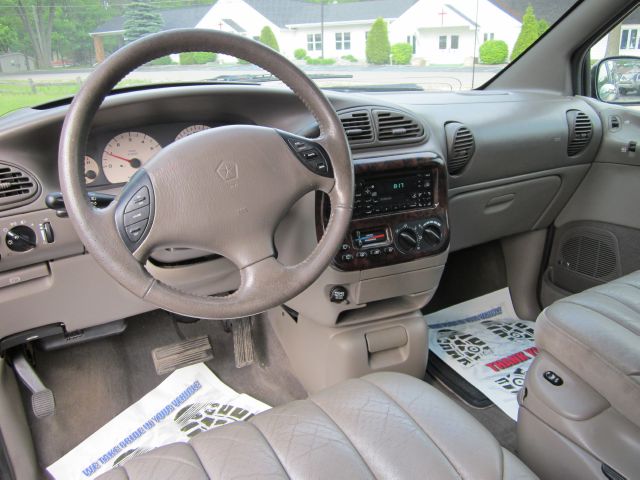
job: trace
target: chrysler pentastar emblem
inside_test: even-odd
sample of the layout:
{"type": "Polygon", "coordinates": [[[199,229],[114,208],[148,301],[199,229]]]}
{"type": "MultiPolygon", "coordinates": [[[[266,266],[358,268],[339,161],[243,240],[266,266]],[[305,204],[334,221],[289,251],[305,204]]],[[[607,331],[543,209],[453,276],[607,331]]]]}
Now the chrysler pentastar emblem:
{"type": "Polygon", "coordinates": [[[227,161],[223,161],[218,167],[216,171],[217,173],[223,180],[228,181],[234,180],[238,178],[238,169],[237,165],[233,162],[227,161]]]}

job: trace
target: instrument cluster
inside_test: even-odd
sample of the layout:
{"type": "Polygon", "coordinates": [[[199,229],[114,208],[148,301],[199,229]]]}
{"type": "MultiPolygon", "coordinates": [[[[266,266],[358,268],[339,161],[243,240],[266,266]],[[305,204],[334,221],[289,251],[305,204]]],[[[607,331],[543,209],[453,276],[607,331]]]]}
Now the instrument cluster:
{"type": "Polygon", "coordinates": [[[120,185],[126,183],[135,173],[140,168],[166,146],[173,142],[221,125],[209,123],[181,123],[168,125],[156,125],[124,131],[97,131],[92,134],[87,146],[87,154],[84,161],[84,174],[86,184],[93,186],[120,185]]]}

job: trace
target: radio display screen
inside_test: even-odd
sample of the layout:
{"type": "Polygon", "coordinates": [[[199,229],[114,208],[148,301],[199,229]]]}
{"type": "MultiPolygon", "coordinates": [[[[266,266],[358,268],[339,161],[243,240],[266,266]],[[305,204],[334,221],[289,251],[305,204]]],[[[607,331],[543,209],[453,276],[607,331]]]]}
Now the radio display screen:
{"type": "Polygon", "coordinates": [[[375,187],[375,191],[379,200],[383,202],[392,200],[394,196],[403,195],[406,191],[417,189],[417,183],[418,179],[416,177],[406,176],[387,178],[374,180],[372,183],[375,187]]]}

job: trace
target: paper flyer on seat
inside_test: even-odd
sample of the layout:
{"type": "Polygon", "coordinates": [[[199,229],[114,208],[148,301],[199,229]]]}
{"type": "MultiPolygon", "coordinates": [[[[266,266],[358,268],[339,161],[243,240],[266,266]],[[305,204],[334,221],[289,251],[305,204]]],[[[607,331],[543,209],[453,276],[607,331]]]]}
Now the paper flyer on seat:
{"type": "Polygon", "coordinates": [[[53,478],[69,480],[92,479],[125,462],[154,448],[174,442],[186,442],[195,435],[213,428],[237,421],[243,421],[271,407],[245,394],[239,394],[222,382],[203,364],[197,364],[174,371],[156,388],[125,410],[47,469],[53,478]]]}
{"type": "Polygon", "coordinates": [[[512,303],[508,287],[500,290],[425,316],[429,329],[429,349],[457,373],[479,390],[497,406],[513,419],[517,420],[518,409],[517,394],[524,384],[525,375],[531,363],[538,353],[534,340],[534,322],[518,318],[512,303]]]}

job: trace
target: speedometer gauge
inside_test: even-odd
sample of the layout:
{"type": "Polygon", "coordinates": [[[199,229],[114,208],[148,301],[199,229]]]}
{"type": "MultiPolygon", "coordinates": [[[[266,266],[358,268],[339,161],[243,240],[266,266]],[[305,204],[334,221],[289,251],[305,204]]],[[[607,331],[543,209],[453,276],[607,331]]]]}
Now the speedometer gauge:
{"type": "Polygon", "coordinates": [[[158,142],[146,134],[139,132],[125,132],[114,137],[107,145],[104,150],[102,158],[102,164],[103,170],[108,181],[112,183],[123,183],[128,181],[137,170],[157,153],[162,149],[158,142]]]}
{"type": "Polygon", "coordinates": [[[97,162],[93,158],[89,156],[85,156],[84,165],[84,169],[85,183],[88,185],[93,183],[98,177],[99,171],[99,167],[97,162]]]}
{"type": "Polygon", "coordinates": [[[209,126],[201,124],[197,124],[187,127],[181,131],[180,131],[175,140],[177,141],[188,136],[211,128],[209,126]]]}

